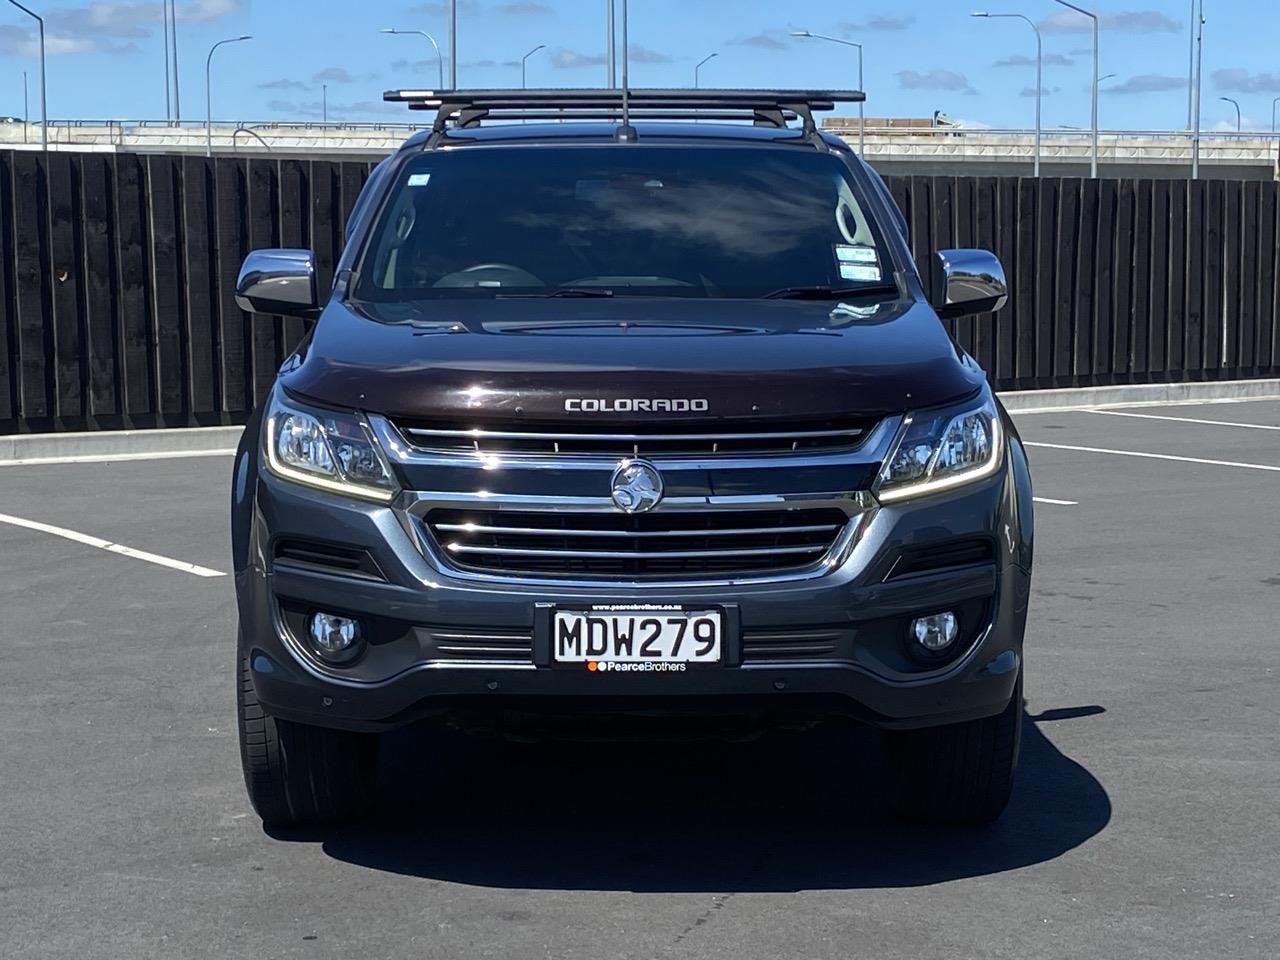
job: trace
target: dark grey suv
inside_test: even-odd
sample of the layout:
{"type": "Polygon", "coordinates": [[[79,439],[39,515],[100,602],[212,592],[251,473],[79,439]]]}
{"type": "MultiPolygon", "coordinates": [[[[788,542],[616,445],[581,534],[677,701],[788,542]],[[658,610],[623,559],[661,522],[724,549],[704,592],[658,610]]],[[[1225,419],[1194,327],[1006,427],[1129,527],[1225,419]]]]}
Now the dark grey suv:
{"type": "Polygon", "coordinates": [[[985,823],[1005,807],[1019,750],[1023,637],[1032,562],[1032,487],[1021,441],[976,363],[949,338],[940,318],[991,312],[1004,303],[1004,274],[991,254],[964,249],[938,253],[931,304],[909,253],[903,220],[878,176],[842,142],[817,130],[812,112],[860,94],[776,91],[629,91],[609,91],[410,91],[388,95],[439,115],[372,174],[354,212],[332,290],[320,291],[309,251],[260,251],[248,257],[237,288],[245,309],[316,321],[246,429],[235,463],[231,517],[239,611],[239,716],[245,779],[256,810],[271,825],[357,815],[372,793],[378,732],[430,717],[489,730],[550,713],[589,728],[605,713],[698,724],[706,717],[796,722],[844,714],[882,729],[894,809],[937,821],[985,823]]]}

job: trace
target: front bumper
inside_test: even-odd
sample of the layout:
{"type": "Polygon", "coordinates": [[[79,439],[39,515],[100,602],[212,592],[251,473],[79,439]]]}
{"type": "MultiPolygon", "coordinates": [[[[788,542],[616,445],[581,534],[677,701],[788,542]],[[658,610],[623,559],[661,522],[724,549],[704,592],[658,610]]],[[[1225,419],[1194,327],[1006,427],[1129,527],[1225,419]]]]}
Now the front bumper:
{"type": "Polygon", "coordinates": [[[1001,471],[989,479],[949,493],[901,504],[874,506],[865,513],[856,544],[840,567],[820,577],[787,582],[643,587],[489,583],[456,575],[424,554],[398,510],[301,487],[255,469],[251,445],[241,452],[236,477],[247,513],[243,557],[236,574],[243,645],[260,701],[270,714],[316,725],[367,730],[386,729],[459,708],[543,705],[552,712],[571,702],[605,711],[655,706],[674,712],[722,712],[736,704],[847,714],[888,729],[927,726],[997,714],[1008,704],[1019,671],[1030,581],[1030,487],[1016,437],[1001,471]],[[537,666],[535,626],[541,604],[622,602],[718,605],[730,610],[726,667],[681,673],[605,674],[537,666]],[[289,616],[309,608],[348,613],[385,625],[384,642],[350,667],[328,667],[309,654],[289,616]],[[326,540],[364,548],[383,575],[376,581],[276,564],[270,548],[281,538],[321,536],[326,540]],[[906,618],[953,607],[971,611],[962,652],[944,664],[928,665],[910,661],[902,641],[906,618]],[[969,538],[987,538],[993,547],[990,560],[885,581],[885,575],[903,549],[969,538]],[[510,653],[460,654],[445,639],[497,637],[510,653]]]}

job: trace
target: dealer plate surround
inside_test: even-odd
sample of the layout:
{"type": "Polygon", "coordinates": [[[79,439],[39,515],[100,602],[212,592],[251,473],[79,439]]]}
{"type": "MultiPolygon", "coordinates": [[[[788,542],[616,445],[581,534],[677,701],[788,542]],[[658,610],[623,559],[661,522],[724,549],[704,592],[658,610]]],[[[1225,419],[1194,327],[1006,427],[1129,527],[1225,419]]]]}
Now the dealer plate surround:
{"type": "Polygon", "coordinates": [[[632,672],[655,669],[682,670],[695,667],[722,667],[725,659],[726,616],[723,608],[694,605],[621,603],[586,605],[558,605],[551,609],[551,659],[554,666],[585,668],[603,672],[632,672]]]}

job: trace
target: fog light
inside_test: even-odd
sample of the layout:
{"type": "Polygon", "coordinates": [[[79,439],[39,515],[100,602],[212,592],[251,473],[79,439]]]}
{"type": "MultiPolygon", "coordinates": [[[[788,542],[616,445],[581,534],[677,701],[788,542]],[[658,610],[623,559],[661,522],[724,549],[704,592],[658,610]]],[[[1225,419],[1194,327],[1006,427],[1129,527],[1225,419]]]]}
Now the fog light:
{"type": "Polygon", "coordinates": [[[338,662],[353,659],[359,652],[362,639],[359,623],[353,619],[321,612],[313,615],[310,622],[310,641],[316,653],[327,660],[338,662]]]}
{"type": "Polygon", "coordinates": [[[958,620],[954,613],[948,611],[941,613],[918,618],[913,621],[910,628],[910,636],[920,647],[931,653],[938,653],[947,649],[956,639],[959,633],[958,620]]]}

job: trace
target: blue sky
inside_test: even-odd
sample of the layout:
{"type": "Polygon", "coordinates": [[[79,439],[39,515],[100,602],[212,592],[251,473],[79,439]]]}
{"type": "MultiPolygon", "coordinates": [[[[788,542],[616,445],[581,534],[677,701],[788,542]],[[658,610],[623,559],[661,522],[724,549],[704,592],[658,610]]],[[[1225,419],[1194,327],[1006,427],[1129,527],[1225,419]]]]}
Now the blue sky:
{"type": "MultiPolygon", "coordinates": [[[[719,56],[702,69],[703,86],[853,86],[855,50],[820,41],[791,39],[788,31],[805,29],[864,41],[869,116],[928,116],[937,108],[969,123],[1029,127],[1033,118],[1035,36],[1021,20],[972,20],[971,9],[1024,13],[1042,25],[1046,46],[1044,126],[1089,125],[1089,22],[1048,0],[751,0],[631,0],[632,84],[639,86],[692,85],[694,63],[713,52],[719,56]]],[[[179,0],[183,114],[190,120],[204,116],[204,61],[211,42],[250,33],[254,41],[221,49],[215,60],[215,116],[230,119],[308,119],[320,113],[320,85],[327,81],[331,118],[407,119],[407,112],[379,101],[386,86],[433,84],[437,69],[430,46],[422,37],[380,35],[379,27],[427,30],[445,44],[444,3],[384,0],[179,0]]],[[[23,0],[48,20],[50,115],[55,118],[165,117],[163,41],[160,0],[23,0]]],[[[605,0],[459,0],[459,86],[518,86],[520,56],[540,42],[548,47],[528,60],[530,86],[586,86],[603,84],[605,0]]],[[[1190,0],[1138,0],[1092,4],[1103,16],[1101,72],[1118,74],[1103,85],[1101,120],[1103,127],[1174,128],[1185,124],[1190,0]]],[[[1241,100],[1246,126],[1269,127],[1280,78],[1273,51],[1280,34],[1280,4],[1235,0],[1210,0],[1206,5],[1204,120],[1206,128],[1234,126],[1234,108],[1216,98],[1224,94],[1241,100]]],[[[22,71],[30,71],[32,114],[38,113],[37,70],[30,19],[0,0],[0,115],[22,113],[22,71]]]]}

